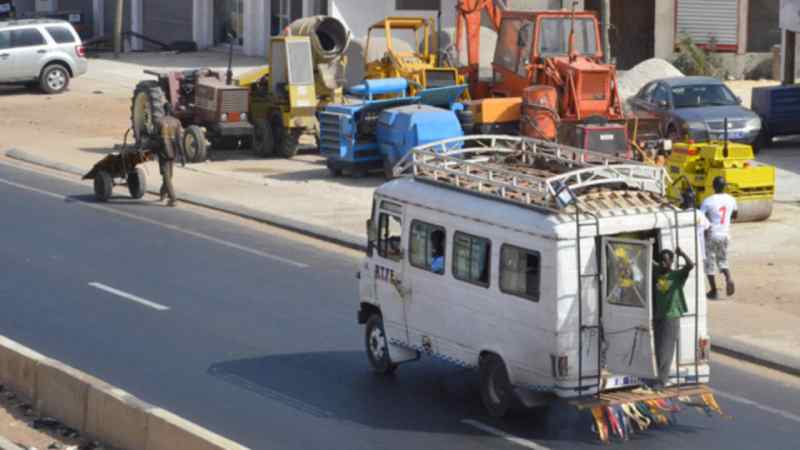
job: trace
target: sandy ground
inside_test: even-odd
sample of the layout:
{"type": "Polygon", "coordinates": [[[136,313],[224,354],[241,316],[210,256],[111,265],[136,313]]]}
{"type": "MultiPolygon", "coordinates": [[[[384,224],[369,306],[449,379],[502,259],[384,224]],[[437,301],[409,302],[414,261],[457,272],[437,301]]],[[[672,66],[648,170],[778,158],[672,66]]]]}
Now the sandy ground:
{"type": "MultiPolygon", "coordinates": [[[[82,161],[97,159],[120,141],[129,123],[130,88],[141,72],[133,71],[123,83],[118,79],[105,79],[98,73],[74,80],[68,93],[54,97],[14,87],[0,87],[0,150],[15,147],[29,150],[62,148],[64,152],[82,161]]],[[[800,217],[800,152],[799,143],[768,150],[760,157],[778,167],[778,200],[772,217],[764,223],[738,224],[734,227],[731,261],[737,284],[736,301],[769,306],[800,317],[800,302],[795,301],[800,288],[800,259],[797,254],[800,231],[795,225],[800,217]]],[[[360,180],[329,182],[319,156],[310,155],[301,157],[296,161],[251,159],[246,152],[225,153],[219,152],[212,159],[222,158],[227,160],[197,165],[198,170],[260,184],[277,183],[297,184],[299,190],[303,184],[314,183],[321,190],[342,190],[342,195],[369,198],[369,189],[381,181],[374,177],[360,180]]],[[[772,84],[768,81],[732,81],[732,88],[749,103],[749,89],[756,85],[772,84]]]]}
{"type": "Polygon", "coordinates": [[[30,449],[35,448],[41,450],[52,448],[64,449],[75,448],[79,445],[79,440],[64,437],[52,430],[37,430],[30,425],[35,418],[30,411],[26,403],[18,399],[7,391],[0,390],[0,435],[13,442],[22,446],[21,448],[30,449]]]}

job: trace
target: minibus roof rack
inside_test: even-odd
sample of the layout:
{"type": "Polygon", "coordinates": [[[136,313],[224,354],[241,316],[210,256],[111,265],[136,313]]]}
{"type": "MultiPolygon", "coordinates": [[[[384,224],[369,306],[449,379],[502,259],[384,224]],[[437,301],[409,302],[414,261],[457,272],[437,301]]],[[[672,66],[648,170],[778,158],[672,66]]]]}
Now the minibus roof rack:
{"type": "Polygon", "coordinates": [[[430,143],[413,148],[394,168],[395,176],[410,176],[419,180],[489,197],[559,213],[565,213],[573,209],[571,199],[575,199],[590,210],[654,208],[664,204],[669,178],[663,167],[649,165],[605,154],[526,137],[497,135],[470,135],[430,143]]]}

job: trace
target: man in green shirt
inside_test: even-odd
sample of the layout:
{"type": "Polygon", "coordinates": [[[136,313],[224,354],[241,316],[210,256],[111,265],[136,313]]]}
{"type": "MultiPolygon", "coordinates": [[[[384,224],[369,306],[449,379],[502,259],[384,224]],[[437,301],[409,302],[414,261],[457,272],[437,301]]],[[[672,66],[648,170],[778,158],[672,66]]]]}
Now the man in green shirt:
{"type": "Polygon", "coordinates": [[[670,371],[680,330],[680,317],[687,312],[683,288],[694,265],[693,261],[678,246],[677,255],[685,260],[684,267],[672,271],[675,253],[666,249],[659,252],[660,259],[654,268],[653,316],[654,322],[655,343],[657,356],[659,380],[663,386],[669,381],[670,371]]]}

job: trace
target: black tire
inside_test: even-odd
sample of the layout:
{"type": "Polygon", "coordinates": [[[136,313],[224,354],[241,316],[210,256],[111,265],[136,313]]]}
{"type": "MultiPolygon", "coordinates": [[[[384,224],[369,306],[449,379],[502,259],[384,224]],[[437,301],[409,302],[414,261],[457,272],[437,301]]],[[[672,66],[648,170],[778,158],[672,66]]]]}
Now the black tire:
{"type": "Polygon", "coordinates": [[[342,169],[335,166],[329,160],[327,161],[326,162],[326,166],[331,177],[340,177],[342,174],[342,169]]]}
{"type": "Polygon", "coordinates": [[[503,417],[507,415],[511,409],[514,402],[514,394],[504,362],[499,356],[489,353],[481,357],[479,365],[480,387],[480,391],[482,402],[490,416],[495,417],[503,417]]]}
{"type": "Polygon", "coordinates": [[[184,134],[182,140],[182,146],[187,162],[191,163],[204,162],[207,158],[207,146],[205,133],[199,126],[191,125],[184,130],[184,134]]]}
{"type": "Polygon", "coordinates": [[[299,134],[285,127],[283,124],[281,116],[276,114],[271,121],[272,127],[272,131],[275,137],[275,150],[282,156],[287,159],[290,159],[297,155],[299,148],[299,134]]]}
{"type": "Polygon", "coordinates": [[[475,127],[475,123],[474,114],[471,110],[465,109],[466,110],[457,111],[456,114],[464,134],[468,135],[473,133],[475,127]]]}
{"type": "Polygon", "coordinates": [[[759,154],[762,150],[767,148],[771,145],[772,141],[772,137],[770,133],[766,129],[762,129],[757,138],[753,144],[752,147],[754,154],[759,154]]]}
{"type": "Polygon", "coordinates": [[[681,142],[681,136],[676,127],[672,125],[671,124],[668,128],[667,133],[667,138],[671,140],[672,140],[673,143],[677,143],[681,142]]]}
{"type": "Polygon", "coordinates": [[[368,358],[371,368],[377,373],[386,375],[392,373],[396,370],[397,365],[392,363],[389,355],[388,346],[383,325],[381,316],[377,314],[373,314],[367,321],[365,329],[365,345],[368,358]]]}
{"type": "Polygon", "coordinates": [[[143,198],[146,192],[146,176],[145,171],[141,168],[136,168],[128,173],[127,184],[130,195],[134,199],[139,199],[143,198]]]}
{"type": "Polygon", "coordinates": [[[152,80],[146,80],[138,83],[133,94],[131,108],[131,126],[133,133],[136,146],[142,148],[149,148],[155,150],[160,150],[160,124],[165,115],[164,105],[166,102],[166,97],[158,81],[152,80]]]}
{"type": "Polygon", "coordinates": [[[254,130],[253,141],[253,149],[258,156],[267,157],[274,155],[276,146],[272,127],[269,121],[265,118],[260,118],[253,121],[254,130]]]}
{"type": "Polygon", "coordinates": [[[391,180],[395,178],[394,173],[394,166],[391,162],[389,157],[384,157],[383,161],[383,165],[384,177],[387,181],[391,180]]]}
{"type": "Polygon", "coordinates": [[[68,88],[70,80],[70,75],[67,68],[60,64],[52,64],[45,67],[40,74],[39,83],[40,86],[43,91],[48,94],[58,94],[64,91],[68,88]]]}
{"type": "Polygon", "coordinates": [[[100,202],[105,202],[109,200],[112,194],[113,188],[113,181],[111,175],[102,169],[95,174],[94,181],[94,191],[96,200],[100,202]]]}

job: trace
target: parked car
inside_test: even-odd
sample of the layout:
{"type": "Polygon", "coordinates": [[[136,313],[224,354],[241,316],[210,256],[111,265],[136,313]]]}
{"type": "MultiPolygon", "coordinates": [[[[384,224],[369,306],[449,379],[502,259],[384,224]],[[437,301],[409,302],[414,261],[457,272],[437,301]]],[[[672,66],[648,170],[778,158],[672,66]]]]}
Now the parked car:
{"type": "Polygon", "coordinates": [[[80,38],[68,21],[48,19],[0,21],[0,83],[17,83],[40,87],[47,93],[54,94],[63,92],[68,87],[70,79],[87,73],[88,62],[85,56],[85,51],[80,38]]]}
{"type": "Polygon", "coordinates": [[[697,141],[722,140],[724,133],[724,121],[728,119],[728,140],[756,146],[761,130],[761,120],[757,114],[741,105],[741,100],[723,83],[715,78],[696,76],[689,76],[655,80],[645,85],[630,102],[635,111],[645,111],[659,116],[663,135],[675,141],[691,139],[697,141]]]}

